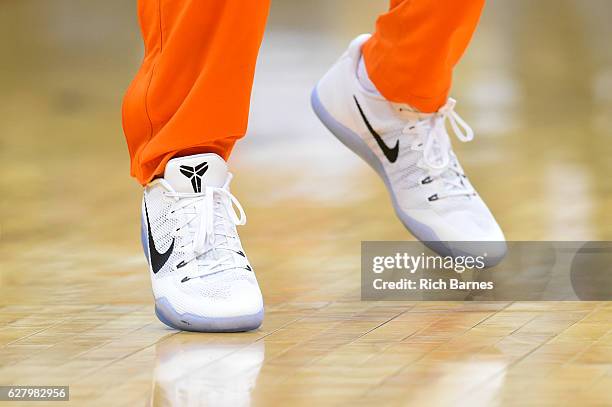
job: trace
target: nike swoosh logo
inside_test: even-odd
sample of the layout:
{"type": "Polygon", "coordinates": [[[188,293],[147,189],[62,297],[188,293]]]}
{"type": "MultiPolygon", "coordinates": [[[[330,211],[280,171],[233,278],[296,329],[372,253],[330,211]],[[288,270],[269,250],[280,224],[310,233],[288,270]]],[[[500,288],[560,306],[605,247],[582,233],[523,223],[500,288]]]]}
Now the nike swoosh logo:
{"type": "Polygon", "coordinates": [[[372,135],[385,156],[392,164],[397,160],[399,152],[399,140],[397,140],[393,148],[388,147],[377,132],[373,129],[367,118],[364,113],[355,95],[353,97],[361,116],[366,126],[372,135]]]}
{"type": "Polygon", "coordinates": [[[152,236],[150,221],[148,216],[148,212],[145,198],[145,212],[147,220],[148,238],[148,243],[150,256],[149,256],[152,269],[153,273],[157,274],[166,263],[171,255],[175,244],[175,239],[173,238],[172,242],[169,248],[163,253],[161,253],[156,249],[154,240],[152,236]]]}

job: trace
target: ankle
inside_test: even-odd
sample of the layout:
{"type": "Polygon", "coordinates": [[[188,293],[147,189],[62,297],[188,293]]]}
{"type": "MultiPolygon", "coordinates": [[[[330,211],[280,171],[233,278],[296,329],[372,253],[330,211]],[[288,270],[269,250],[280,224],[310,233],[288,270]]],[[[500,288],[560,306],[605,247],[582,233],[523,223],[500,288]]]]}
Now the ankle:
{"type": "Polygon", "coordinates": [[[362,87],[368,91],[377,95],[381,95],[375,85],[371,80],[368,75],[365,63],[363,56],[361,56],[358,66],[357,75],[359,81],[362,87]]]}

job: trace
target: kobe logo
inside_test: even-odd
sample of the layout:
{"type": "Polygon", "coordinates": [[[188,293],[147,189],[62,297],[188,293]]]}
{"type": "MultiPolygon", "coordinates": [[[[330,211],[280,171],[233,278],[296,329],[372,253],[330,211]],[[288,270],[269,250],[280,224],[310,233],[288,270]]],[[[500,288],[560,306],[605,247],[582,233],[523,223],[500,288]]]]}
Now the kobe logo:
{"type": "Polygon", "coordinates": [[[185,176],[190,179],[194,192],[198,193],[201,192],[202,177],[206,172],[208,168],[207,162],[204,162],[194,167],[183,165],[180,166],[180,172],[185,176]]]}

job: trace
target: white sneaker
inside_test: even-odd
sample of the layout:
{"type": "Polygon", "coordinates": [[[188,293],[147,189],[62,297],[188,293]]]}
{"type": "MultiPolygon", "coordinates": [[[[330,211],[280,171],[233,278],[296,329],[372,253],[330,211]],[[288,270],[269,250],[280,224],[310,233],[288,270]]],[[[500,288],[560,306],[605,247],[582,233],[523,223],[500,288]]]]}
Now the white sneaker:
{"type": "Polygon", "coordinates": [[[145,187],[142,205],[142,245],[149,264],[157,317],[167,325],[180,330],[211,332],[228,332],[252,330],[259,327],[263,318],[263,301],[255,275],[246,257],[235,227],[246,223],[246,216],[238,201],[229,191],[229,184],[232,177],[224,160],[216,154],[201,154],[172,159],[167,164],[163,178],[157,178],[145,187]]]}
{"type": "MultiPolygon", "coordinates": [[[[493,245],[487,244],[486,248],[491,256],[503,256],[506,250],[503,233],[487,207],[469,182],[455,156],[444,124],[448,120],[454,133],[462,141],[470,141],[473,137],[472,129],[454,112],[455,101],[451,98],[438,112],[431,114],[420,113],[407,105],[389,102],[376,92],[365,90],[357,76],[362,44],[370,37],[368,33],[354,39],[348,49],[317,84],[312,93],[311,100],[314,111],[322,122],[339,140],[373,167],[383,180],[390,193],[396,213],[407,229],[433,249],[443,254],[459,254],[446,242],[459,241],[498,242],[493,245]]],[[[469,246],[462,245],[460,252],[470,251],[469,246]]]]}

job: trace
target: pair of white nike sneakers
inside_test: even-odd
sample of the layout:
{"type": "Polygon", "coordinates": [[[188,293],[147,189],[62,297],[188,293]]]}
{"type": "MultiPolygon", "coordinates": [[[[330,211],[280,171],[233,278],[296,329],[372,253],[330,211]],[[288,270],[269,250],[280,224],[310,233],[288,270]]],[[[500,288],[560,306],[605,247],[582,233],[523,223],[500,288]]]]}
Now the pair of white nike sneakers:
{"type": "MultiPolygon", "coordinates": [[[[446,126],[446,122],[461,141],[470,141],[473,136],[472,130],[454,111],[455,100],[451,99],[436,113],[423,114],[406,105],[389,102],[378,93],[363,87],[357,75],[361,56],[361,47],[370,35],[364,34],[353,40],[346,51],[314,88],[311,100],[314,111],[326,127],[343,143],[367,162],[382,178],[390,194],[396,213],[408,230],[439,253],[453,254],[448,242],[459,241],[500,242],[497,255],[505,253],[504,236],[493,216],[467,179],[453,152],[446,126]]],[[[232,177],[224,160],[216,154],[200,154],[172,159],[167,164],[163,178],[157,178],[145,187],[142,205],[142,244],[149,263],[157,317],[166,325],[181,330],[211,332],[231,332],[252,330],[259,327],[263,319],[263,300],[255,275],[241,244],[236,227],[246,222],[246,216],[238,201],[230,192],[229,185],[232,177]]]]}

